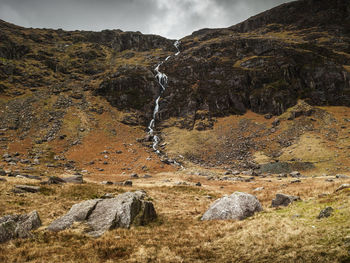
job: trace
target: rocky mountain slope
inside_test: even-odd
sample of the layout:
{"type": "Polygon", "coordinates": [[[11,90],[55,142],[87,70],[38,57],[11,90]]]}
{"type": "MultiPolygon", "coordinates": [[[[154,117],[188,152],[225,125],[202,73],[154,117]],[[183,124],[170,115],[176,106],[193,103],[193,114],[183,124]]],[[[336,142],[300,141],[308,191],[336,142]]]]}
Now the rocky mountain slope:
{"type": "MultiPolygon", "coordinates": [[[[276,120],[271,116],[280,116],[301,99],[310,106],[350,106],[350,44],[349,20],[350,7],[348,1],[301,0],[279,6],[249,19],[235,26],[222,29],[202,29],[181,40],[180,55],[174,56],[160,67],[169,76],[169,86],[160,99],[160,110],[156,117],[158,131],[163,139],[162,149],[178,160],[221,165],[244,161],[251,164],[253,155],[262,151],[269,158],[277,158],[283,154],[283,149],[298,141],[304,127],[310,126],[309,131],[315,131],[323,136],[332,128],[331,117],[315,108],[306,112],[299,111],[305,120],[283,124],[283,118],[276,120]],[[206,139],[208,145],[206,154],[192,154],[177,149],[182,138],[179,129],[214,132],[212,146],[206,139]],[[261,125],[239,124],[235,132],[216,133],[221,128],[219,118],[250,113],[266,114],[271,121],[261,125]],[[248,137],[247,132],[256,135],[248,137]]],[[[90,32],[43,29],[26,29],[1,21],[0,42],[0,102],[1,148],[4,154],[9,153],[8,163],[38,163],[56,167],[89,166],[96,170],[115,170],[140,169],[146,166],[161,170],[163,166],[148,147],[150,143],[140,139],[143,144],[134,142],[138,138],[144,138],[147,126],[152,116],[155,100],[161,90],[154,76],[154,67],[168,56],[175,53],[174,41],[159,36],[116,30],[107,30],[100,32],[90,32]],[[12,155],[17,151],[22,155],[19,159],[12,155]],[[104,150],[114,153],[100,155],[104,150]]],[[[195,149],[207,134],[203,132],[198,134],[199,140],[192,144],[195,149]]],[[[337,126],[344,126],[342,118],[337,126]]]]}

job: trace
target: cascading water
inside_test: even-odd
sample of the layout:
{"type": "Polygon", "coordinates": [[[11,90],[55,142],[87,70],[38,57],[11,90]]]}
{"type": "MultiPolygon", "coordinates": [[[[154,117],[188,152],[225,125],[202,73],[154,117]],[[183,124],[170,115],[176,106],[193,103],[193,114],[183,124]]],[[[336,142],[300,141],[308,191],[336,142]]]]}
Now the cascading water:
{"type": "MultiPolygon", "coordinates": [[[[168,78],[165,73],[163,73],[159,71],[159,67],[165,62],[171,58],[171,56],[168,56],[165,60],[158,64],[155,69],[156,73],[156,78],[162,89],[159,96],[157,98],[155,102],[155,107],[153,113],[153,117],[148,126],[148,134],[153,137],[153,143],[152,147],[157,154],[160,154],[160,152],[157,148],[158,144],[159,144],[160,138],[156,135],[154,133],[155,124],[156,120],[156,116],[159,111],[159,101],[161,97],[162,93],[163,94],[167,87],[168,82],[168,78]]],[[[180,47],[180,41],[176,41],[174,44],[177,50],[177,53],[175,53],[175,57],[176,56],[180,54],[179,45],[180,47]]]]}

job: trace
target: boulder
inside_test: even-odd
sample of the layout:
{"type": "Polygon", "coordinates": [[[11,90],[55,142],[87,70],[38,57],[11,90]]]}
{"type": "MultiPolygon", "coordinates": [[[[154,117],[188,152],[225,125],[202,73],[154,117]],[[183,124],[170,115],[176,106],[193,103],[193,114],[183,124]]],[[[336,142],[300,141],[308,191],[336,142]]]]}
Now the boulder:
{"type": "Polygon", "coordinates": [[[1,218],[0,219],[0,243],[5,242],[11,239],[18,238],[25,238],[30,236],[30,231],[39,228],[41,225],[41,221],[39,216],[36,211],[32,211],[31,213],[22,215],[7,215],[1,218]]]}
{"type": "Polygon", "coordinates": [[[200,220],[224,220],[231,219],[242,220],[250,216],[254,215],[255,212],[259,212],[263,210],[262,206],[256,197],[252,195],[245,193],[240,192],[236,192],[231,195],[223,197],[215,201],[210,207],[204,214],[200,220]]]}
{"type": "Polygon", "coordinates": [[[48,228],[48,230],[55,231],[63,230],[69,228],[74,222],[85,221],[90,228],[88,234],[95,236],[99,236],[108,230],[119,228],[129,228],[132,224],[139,225],[145,225],[156,218],[157,216],[152,202],[144,200],[146,194],[140,190],[135,192],[128,192],[121,194],[114,198],[104,199],[95,199],[86,201],[72,206],[72,207],[68,213],[62,217],[54,221],[48,228]]]}
{"type": "Polygon", "coordinates": [[[97,203],[103,199],[92,199],[94,200],[89,200],[73,205],[67,214],[51,223],[48,227],[47,229],[51,231],[60,231],[68,228],[75,222],[83,221],[86,220],[91,213],[95,208],[97,203]]]}
{"type": "Polygon", "coordinates": [[[272,207],[284,206],[288,206],[292,202],[300,200],[300,197],[292,196],[284,194],[277,193],[275,199],[272,200],[272,207]]]}

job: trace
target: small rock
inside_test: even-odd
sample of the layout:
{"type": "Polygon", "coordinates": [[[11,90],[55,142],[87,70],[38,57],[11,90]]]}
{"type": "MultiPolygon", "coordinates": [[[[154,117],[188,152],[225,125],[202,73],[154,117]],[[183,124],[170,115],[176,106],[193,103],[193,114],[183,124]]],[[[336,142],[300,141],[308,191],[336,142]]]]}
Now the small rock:
{"type": "Polygon", "coordinates": [[[0,169],[0,176],[6,176],[6,174],[7,176],[6,171],[1,168],[0,169]]]}
{"type": "Polygon", "coordinates": [[[67,182],[63,179],[56,176],[50,176],[47,182],[47,184],[51,185],[52,184],[60,184],[65,183],[67,182]]]}
{"type": "Polygon", "coordinates": [[[288,206],[291,203],[295,201],[301,200],[300,197],[292,196],[287,195],[278,193],[275,198],[276,199],[272,200],[272,207],[284,206],[288,206]]]}
{"type": "Polygon", "coordinates": [[[203,185],[199,182],[198,181],[195,185],[200,187],[201,186],[203,185]]]}
{"type": "Polygon", "coordinates": [[[113,182],[109,181],[102,181],[101,184],[106,185],[113,185],[113,182]]]}
{"type": "Polygon", "coordinates": [[[30,179],[37,180],[41,181],[43,179],[39,176],[33,175],[29,175],[23,174],[22,175],[18,175],[15,177],[20,178],[30,179]]]}
{"type": "Polygon", "coordinates": [[[126,186],[132,186],[133,184],[131,180],[127,180],[123,182],[123,185],[126,186]]]}
{"type": "Polygon", "coordinates": [[[318,214],[317,219],[326,218],[331,216],[333,211],[335,210],[331,207],[326,207],[325,209],[321,210],[319,216],[318,214]]]}
{"type": "Polygon", "coordinates": [[[75,176],[65,178],[61,178],[67,183],[71,183],[80,184],[84,183],[83,178],[83,176],[81,175],[73,175],[75,176]]]}
{"type": "Polygon", "coordinates": [[[335,192],[340,191],[344,189],[350,188],[350,184],[343,184],[337,188],[336,190],[337,191],[335,192]]]}
{"type": "Polygon", "coordinates": [[[291,181],[292,185],[294,183],[301,183],[301,180],[297,179],[298,180],[293,180],[291,181]]]}
{"type": "Polygon", "coordinates": [[[334,182],[334,180],[329,178],[324,181],[328,182],[334,182]]]}
{"type": "Polygon", "coordinates": [[[134,173],[133,174],[132,173],[130,177],[133,178],[139,178],[138,174],[134,173]]]}
{"type": "Polygon", "coordinates": [[[301,176],[300,172],[296,171],[294,171],[290,173],[290,176],[296,178],[301,177],[301,176]]]}
{"type": "Polygon", "coordinates": [[[147,179],[148,178],[152,178],[152,176],[147,174],[146,174],[141,177],[147,179]]]}
{"type": "Polygon", "coordinates": [[[264,187],[259,187],[255,189],[254,188],[253,192],[256,192],[264,190],[264,187]]]}
{"type": "Polygon", "coordinates": [[[15,185],[15,189],[18,189],[25,192],[35,193],[39,191],[40,191],[41,188],[37,186],[20,185],[15,185]]]}
{"type": "Polygon", "coordinates": [[[349,176],[340,174],[337,174],[336,177],[338,179],[346,179],[350,178],[349,176]]]}

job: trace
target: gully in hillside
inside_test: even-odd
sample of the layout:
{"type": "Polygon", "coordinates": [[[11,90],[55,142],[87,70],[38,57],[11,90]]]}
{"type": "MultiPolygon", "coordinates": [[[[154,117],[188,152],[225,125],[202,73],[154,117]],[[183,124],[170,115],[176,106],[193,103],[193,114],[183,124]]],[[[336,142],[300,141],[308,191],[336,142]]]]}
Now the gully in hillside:
{"type": "MultiPolygon", "coordinates": [[[[160,140],[158,136],[154,134],[156,116],[159,111],[159,101],[161,97],[162,93],[163,94],[167,87],[168,82],[168,78],[165,73],[160,72],[159,69],[160,66],[169,59],[172,57],[168,56],[165,60],[158,64],[155,69],[156,73],[156,78],[162,89],[160,93],[155,102],[155,107],[153,113],[153,117],[149,124],[148,129],[148,134],[153,137],[153,143],[152,148],[157,152],[155,153],[160,154],[160,152],[157,148],[158,144],[160,140]]],[[[180,41],[176,41],[174,44],[178,52],[174,55],[176,56],[180,54],[179,45],[180,47],[180,41]]]]}

